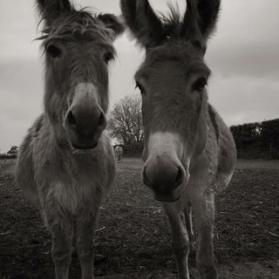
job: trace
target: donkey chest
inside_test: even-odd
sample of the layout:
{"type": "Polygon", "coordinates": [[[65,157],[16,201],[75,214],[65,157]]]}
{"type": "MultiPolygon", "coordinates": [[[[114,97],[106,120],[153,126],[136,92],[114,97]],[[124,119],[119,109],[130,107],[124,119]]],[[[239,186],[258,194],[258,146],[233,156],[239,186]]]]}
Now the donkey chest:
{"type": "Polygon", "coordinates": [[[69,183],[57,182],[52,185],[50,192],[50,198],[58,205],[61,210],[69,212],[73,214],[78,213],[76,212],[84,207],[87,207],[94,204],[94,200],[99,198],[97,194],[96,187],[94,183],[85,185],[76,183],[69,183]]]}

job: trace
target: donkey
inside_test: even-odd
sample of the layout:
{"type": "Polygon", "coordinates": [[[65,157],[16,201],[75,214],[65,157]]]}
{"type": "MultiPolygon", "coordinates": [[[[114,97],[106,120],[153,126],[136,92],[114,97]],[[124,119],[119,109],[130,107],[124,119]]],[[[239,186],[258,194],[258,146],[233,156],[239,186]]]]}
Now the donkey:
{"type": "Polygon", "coordinates": [[[123,156],[123,146],[121,145],[116,145],[114,146],[114,150],[116,158],[116,159],[118,162],[121,161],[121,160],[123,156]]]}
{"type": "Polygon", "coordinates": [[[55,266],[56,279],[68,279],[73,241],[79,257],[83,279],[94,279],[93,262],[93,238],[100,206],[107,194],[113,181],[115,170],[114,153],[109,139],[103,132],[106,126],[106,113],[108,109],[108,62],[113,59],[115,52],[112,43],[117,36],[124,31],[123,24],[112,14],[94,15],[84,10],[76,10],[68,0],[37,0],[37,6],[44,22],[44,33],[41,38],[43,41],[42,45],[45,56],[45,79],[44,112],[35,122],[22,143],[16,169],[16,181],[22,188],[27,198],[39,208],[45,224],[52,235],[52,256],[55,266]]]}
{"type": "Polygon", "coordinates": [[[173,245],[180,279],[189,279],[188,257],[192,234],[192,226],[191,211],[193,210],[197,235],[197,246],[196,261],[202,279],[214,279],[218,277],[214,261],[213,248],[214,214],[215,216],[214,201],[215,194],[225,188],[231,179],[236,161],[236,150],[233,138],[230,131],[216,111],[208,102],[206,87],[210,72],[204,61],[207,41],[215,26],[219,10],[220,0],[186,0],[187,9],[181,24],[178,13],[172,7],[170,17],[158,17],[147,0],[121,0],[122,12],[127,25],[139,44],[147,50],[145,60],[135,75],[135,79],[142,96],[142,108],[145,143],[143,158],[145,162],[143,172],[144,183],[153,190],[156,199],[162,202],[169,221],[172,233],[173,245]]]}

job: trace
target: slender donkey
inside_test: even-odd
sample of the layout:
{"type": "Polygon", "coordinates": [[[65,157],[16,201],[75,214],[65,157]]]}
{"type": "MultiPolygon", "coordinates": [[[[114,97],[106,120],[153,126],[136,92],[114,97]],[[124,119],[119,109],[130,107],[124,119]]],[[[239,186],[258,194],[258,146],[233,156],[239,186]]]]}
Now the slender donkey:
{"type": "Polygon", "coordinates": [[[44,23],[44,30],[42,46],[45,54],[45,79],[44,112],[35,122],[29,131],[21,146],[16,171],[16,181],[22,187],[26,197],[38,206],[44,221],[52,236],[52,256],[55,266],[56,279],[67,279],[69,275],[69,268],[71,260],[72,244],[74,240],[79,257],[83,279],[94,279],[93,256],[93,245],[92,240],[96,226],[99,208],[113,181],[115,170],[114,154],[108,138],[103,132],[106,125],[106,114],[108,107],[108,63],[113,57],[115,52],[112,44],[117,35],[123,31],[123,26],[116,17],[110,14],[93,15],[84,10],[76,10],[68,0],[36,0],[37,4],[44,23]]]}
{"type": "Polygon", "coordinates": [[[172,8],[170,17],[159,18],[155,13],[147,0],[121,0],[122,13],[128,26],[140,45],[146,49],[146,55],[145,60],[135,75],[136,83],[142,94],[142,108],[145,139],[143,179],[145,184],[153,190],[156,199],[162,202],[170,223],[179,275],[181,279],[189,279],[188,259],[192,228],[191,212],[193,208],[195,219],[195,227],[198,234],[196,260],[201,278],[208,279],[214,279],[218,277],[214,262],[213,245],[214,217],[215,213],[214,198],[216,193],[226,188],[232,176],[236,160],[236,151],[234,141],[229,130],[213,107],[208,102],[206,87],[210,72],[204,61],[207,41],[216,24],[220,4],[220,0],[186,0],[187,8],[183,21],[179,23],[179,15],[172,8]]]}

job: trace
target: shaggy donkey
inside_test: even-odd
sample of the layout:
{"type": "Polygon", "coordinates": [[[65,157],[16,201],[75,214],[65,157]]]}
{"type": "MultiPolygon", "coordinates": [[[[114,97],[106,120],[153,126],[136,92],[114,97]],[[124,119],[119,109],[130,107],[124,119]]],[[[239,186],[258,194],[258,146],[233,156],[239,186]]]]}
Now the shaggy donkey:
{"type": "Polygon", "coordinates": [[[195,228],[198,235],[196,261],[202,279],[217,279],[217,273],[214,262],[213,247],[214,216],[215,212],[214,203],[215,194],[225,188],[231,179],[236,161],[236,151],[234,141],[229,130],[213,107],[208,102],[206,87],[210,72],[204,61],[207,41],[215,26],[220,4],[220,0],[187,0],[187,9],[183,20],[180,24],[178,15],[173,8],[170,17],[158,18],[147,0],[121,0],[121,4],[123,15],[128,26],[140,45],[146,48],[146,58],[135,76],[137,86],[140,90],[142,95],[142,107],[145,141],[144,159],[145,163],[143,173],[144,183],[153,190],[156,199],[162,202],[170,223],[173,239],[173,245],[179,273],[179,279],[189,279],[188,258],[192,229],[191,210],[193,209],[195,220],[195,228]]]}
{"type": "Polygon", "coordinates": [[[44,35],[40,38],[44,41],[42,45],[45,55],[45,81],[44,112],[35,122],[29,131],[21,146],[16,171],[16,181],[22,188],[27,198],[31,200],[38,206],[46,225],[52,236],[52,254],[57,279],[64,279],[68,278],[72,249],[72,243],[75,235],[75,244],[79,257],[83,279],[94,279],[93,262],[93,245],[92,240],[96,225],[100,205],[108,192],[114,178],[115,166],[113,151],[108,138],[103,132],[106,125],[106,114],[108,107],[108,64],[114,55],[113,40],[125,29],[115,16],[109,14],[99,15],[93,15],[83,10],[76,10],[68,0],[37,0],[37,4],[44,23],[44,35]]]}

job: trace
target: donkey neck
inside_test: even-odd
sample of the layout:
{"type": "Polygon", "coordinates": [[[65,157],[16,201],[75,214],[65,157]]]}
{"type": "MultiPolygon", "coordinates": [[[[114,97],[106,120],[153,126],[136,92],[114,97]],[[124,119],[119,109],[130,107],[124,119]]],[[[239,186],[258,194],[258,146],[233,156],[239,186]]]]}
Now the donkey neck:
{"type": "Polygon", "coordinates": [[[197,139],[194,153],[192,159],[192,165],[195,165],[195,162],[200,162],[201,158],[204,158],[205,154],[209,152],[210,154],[214,149],[216,153],[217,151],[219,142],[220,134],[220,128],[218,122],[218,115],[213,106],[206,101],[204,113],[201,116],[198,127],[196,138],[197,139]]]}
{"type": "Polygon", "coordinates": [[[208,99],[207,95],[206,95],[203,100],[201,107],[201,111],[198,122],[196,137],[196,140],[192,159],[194,160],[200,156],[204,151],[206,147],[208,138],[208,134],[210,125],[210,113],[209,115],[210,104],[208,103],[208,99]]]}

